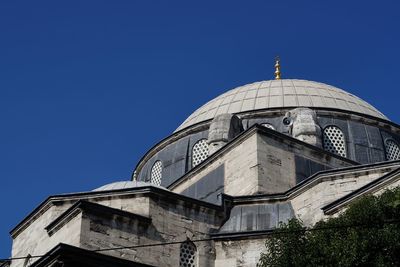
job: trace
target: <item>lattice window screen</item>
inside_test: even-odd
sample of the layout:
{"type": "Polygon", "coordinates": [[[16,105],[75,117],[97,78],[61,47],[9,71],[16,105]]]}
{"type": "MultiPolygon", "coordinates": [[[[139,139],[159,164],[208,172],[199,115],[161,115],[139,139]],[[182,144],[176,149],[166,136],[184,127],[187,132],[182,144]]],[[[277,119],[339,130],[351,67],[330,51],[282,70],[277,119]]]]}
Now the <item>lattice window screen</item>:
{"type": "Polygon", "coordinates": [[[268,123],[262,123],[264,124],[260,124],[263,126],[270,129],[275,130],[274,126],[268,123]]]}
{"type": "Polygon", "coordinates": [[[192,149],[192,167],[194,167],[201,163],[203,161],[208,157],[208,146],[207,141],[206,139],[202,139],[195,143],[195,144],[192,149]]]}
{"type": "Polygon", "coordinates": [[[346,151],[345,138],[343,132],[337,127],[333,126],[329,126],[324,129],[323,136],[323,142],[324,148],[325,150],[341,156],[345,158],[347,154],[346,151]]]}
{"type": "Polygon", "coordinates": [[[400,159],[400,149],[396,142],[393,140],[386,140],[385,144],[386,154],[388,160],[396,160],[400,159]]]}
{"type": "Polygon", "coordinates": [[[180,267],[192,267],[196,266],[195,257],[196,259],[196,247],[192,242],[188,241],[183,243],[182,244],[180,250],[180,267]]]}
{"type": "Polygon", "coordinates": [[[151,176],[150,174],[151,179],[151,183],[156,184],[154,185],[159,185],[161,184],[162,176],[162,162],[160,161],[156,161],[153,165],[153,166],[151,170],[151,176]]]}

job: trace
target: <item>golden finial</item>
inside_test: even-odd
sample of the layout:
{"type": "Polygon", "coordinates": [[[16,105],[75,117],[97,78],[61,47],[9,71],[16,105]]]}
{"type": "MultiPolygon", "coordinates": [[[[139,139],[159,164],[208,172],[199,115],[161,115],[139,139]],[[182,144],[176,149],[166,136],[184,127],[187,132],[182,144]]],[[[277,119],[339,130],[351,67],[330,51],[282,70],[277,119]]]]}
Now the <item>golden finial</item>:
{"type": "Polygon", "coordinates": [[[275,78],[276,80],[280,80],[281,79],[280,64],[280,59],[278,55],[275,59],[275,78]]]}

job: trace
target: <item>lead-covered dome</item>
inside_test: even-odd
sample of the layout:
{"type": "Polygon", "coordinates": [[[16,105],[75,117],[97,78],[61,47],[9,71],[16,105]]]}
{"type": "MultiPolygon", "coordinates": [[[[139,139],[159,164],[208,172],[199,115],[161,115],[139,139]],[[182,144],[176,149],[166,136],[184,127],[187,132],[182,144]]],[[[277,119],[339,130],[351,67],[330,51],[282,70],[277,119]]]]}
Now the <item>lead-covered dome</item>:
{"type": "Polygon", "coordinates": [[[321,83],[312,81],[291,79],[283,79],[257,82],[238,87],[226,92],[210,101],[198,109],[193,113],[178,127],[176,131],[183,129],[194,124],[214,118],[217,114],[230,113],[235,114],[248,111],[282,107],[283,108],[308,107],[315,108],[332,108],[347,111],[355,112],[372,116],[378,118],[388,120],[388,118],[370,104],[354,95],[336,87],[321,83]]]}

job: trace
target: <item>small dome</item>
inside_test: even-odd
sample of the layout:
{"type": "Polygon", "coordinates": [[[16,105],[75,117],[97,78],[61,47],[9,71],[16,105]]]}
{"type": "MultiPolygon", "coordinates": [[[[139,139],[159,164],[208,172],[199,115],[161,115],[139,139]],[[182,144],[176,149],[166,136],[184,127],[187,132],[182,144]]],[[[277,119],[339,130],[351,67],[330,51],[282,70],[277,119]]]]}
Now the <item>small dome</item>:
{"type": "Polygon", "coordinates": [[[325,84],[311,81],[290,79],[274,80],[257,82],[235,88],[213,99],[201,107],[193,113],[178,127],[176,131],[183,129],[197,123],[211,119],[220,114],[225,113],[239,113],[248,111],[282,107],[283,108],[308,107],[315,108],[333,108],[346,111],[356,112],[369,115],[378,118],[388,120],[388,118],[371,105],[356,96],[338,88],[325,84]]]}
{"type": "Polygon", "coordinates": [[[159,188],[166,190],[164,187],[155,185],[154,184],[141,181],[117,181],[119,182],[115,182],[107,184],[93,190],[91,191],[105,191],[112,190],[125,189],[139,187],[151,186],[159,188]]]}

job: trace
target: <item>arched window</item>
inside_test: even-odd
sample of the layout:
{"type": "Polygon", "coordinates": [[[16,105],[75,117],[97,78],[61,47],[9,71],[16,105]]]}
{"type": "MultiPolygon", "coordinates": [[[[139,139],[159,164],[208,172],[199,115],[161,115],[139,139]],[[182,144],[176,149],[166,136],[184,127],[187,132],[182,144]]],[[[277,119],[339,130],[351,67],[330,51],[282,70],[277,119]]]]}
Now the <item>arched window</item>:
{"type": "Polygon", "coordinates": [[[274,130],[275,130],[274,126],[268,123],[262,123],[261,126],[274,130]]]}
{"type": "Polygon", "coordinates": [[[180,249],[180,262],[179,266],[182,267],[192,267],[196,266],[196,254],[197,250],[196,247],[193,242],[189,241],[185,241],[187,242],[182,243],[180,249]]]}
{"type": "Polygon", "coordinates": [[[325,150],[343,157],[346,157],[347,154],[346,151],[345,137],[343,132],[338,127],[334,126],[329,126],[324,129],[323,134],[323,145],[325,150]]]}
{"type": "Polygon", "coordinates": [[[194,167],[201,163],[203,161],[208,157],[208,146],[207,141],[206,139],[202,139],[195,143],[195,144],[192,149],[192,167],[194,167]]]}
{"type": "Polygon", "coordinates": [[[161,184],[162,176],[162,162],[158,160],[153,165],[151,170],[150,181],[152,184],[159,185],[161,184]]]}
{"type": "Polygon", "coordinates": [[[387,160],[399,160],[400,158],[400,149],[397,143],[392,139],[388,139],[385,141],[385,145],[386,155],[387,160]]]}

